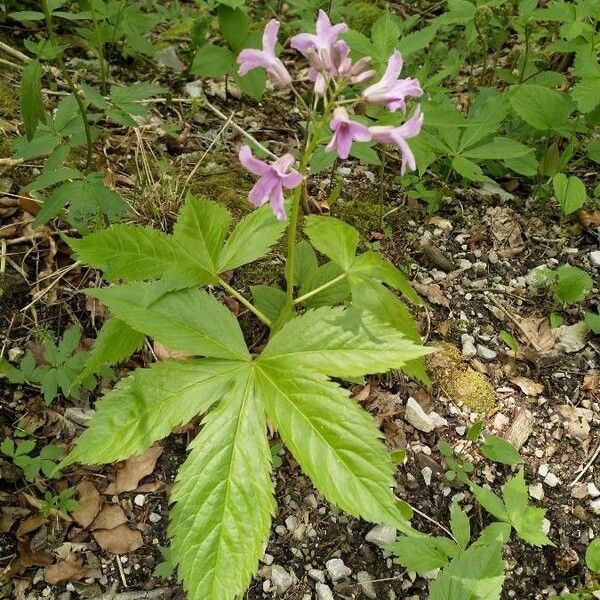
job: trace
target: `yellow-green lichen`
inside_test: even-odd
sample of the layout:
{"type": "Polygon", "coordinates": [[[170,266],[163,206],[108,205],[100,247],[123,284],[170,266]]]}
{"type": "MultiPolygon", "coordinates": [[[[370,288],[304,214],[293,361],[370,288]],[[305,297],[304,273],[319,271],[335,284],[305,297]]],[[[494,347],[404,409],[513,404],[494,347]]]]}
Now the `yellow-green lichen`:
{"type": "Polygon", "coordinates": [[[14,87],[9,86],[0,80],[0,117],[5,118],[12,118],[17,116],[18,110],[18,99],[14,87]]]}
{"type": "Polygon", "coordinates": [[[367,2],[359,0],[349,4],[347,11],[347,15],[346,20],[351,28],[360,32],[368,35],[371,30],[373,23],[382,15],[383,11],[382,7],[378,6],[377,2],[367,2]]]}

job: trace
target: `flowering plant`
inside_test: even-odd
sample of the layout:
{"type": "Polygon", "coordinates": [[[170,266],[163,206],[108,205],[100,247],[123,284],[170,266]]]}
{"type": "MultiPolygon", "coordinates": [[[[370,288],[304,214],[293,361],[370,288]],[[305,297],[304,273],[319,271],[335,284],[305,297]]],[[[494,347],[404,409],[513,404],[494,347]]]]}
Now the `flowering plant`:
{"type": "Polygon", "coordinates": [[[298,160],[290,153],[267,162],[254,156],[249,146],[241,146],[238,159],[257,179],[249,198],[258,209],[241,220],[228,235],[232,215],[219,204],[191,196],[185,201],[171,235],[140,226],[118,225],[69,242],[81,261],[104,271],[105,278],[124,282],[86,291],[103,302],[112,312],[96,340],[87,369],[124,359],[149,336],[181,356],[133,372],[97,403],[95,415],[62,466],[78,461],[89,465],[121,460],[141,452],[193,417],[203,415],[203,427],[190,446],[190,455],[180,469],[171,496],[172,557],[191,600],[232,600],[244,592],[265,548],[274,509],[271,455],[267,435],[267,417],[316,488],[330,501],[352,515],[399,528],[408,535],[418,535],[409,525],[393,492],[394,465],[371,418],[332,377],[345,379],[396,369],[425,380],[424,357],[430,350],[420,345],[419,333],[407,307],[391,289],[399,290],[409,302],[421,302],[401,272],[373,251],[357,254],[359,234],[352,226],[330,216],[305,216],[304,229],[309,241],[296,241],[310,158],[321,143],[342,159],[348,158],[353,142],[371,140],[400,147],[404,168],[414,168],[414,160],[406,139],[418,134],[423,117],[418,109],[403,126],[368,126],[349,113],[361,103],[387,106],[392,111],[406,109],[406,100],[422,93],[415,80],[399,80],[401,57],[394,53],[381,80],[347,99],[345,93],[375,77],[367,59],[352,64],[346,44],[337,38],[346,28],[345,24],[332,25],[325,13],[320,11],[315,34],[298,34],[289,43],[308,58],[315,101],[306,104],[282,61],[275,54],[278,23],[272,20],[265,29],[262,49],[243,50],[239,56],[241,74],[262,67],[277,84],[291,89],[308,115],[306,144],[298,160]],[[285,287],[254,285],[252,303],[223,274],[265,256],[288,227],[285,287]],[[228,293],[271,330],[265,347],[248,347],[236,318],[207,287],[228,293]],[[329,140],[324,132],[328,123],[332,134],[329,140]]]}

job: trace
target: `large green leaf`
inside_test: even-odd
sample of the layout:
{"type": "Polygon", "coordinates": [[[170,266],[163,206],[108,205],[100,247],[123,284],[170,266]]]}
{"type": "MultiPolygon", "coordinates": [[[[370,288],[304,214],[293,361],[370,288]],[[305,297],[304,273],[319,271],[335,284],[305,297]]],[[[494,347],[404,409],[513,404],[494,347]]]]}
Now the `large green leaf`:
{"type": "Polygon", "coordinates": [[[249,360],[249,354],[239,325],[233,314],[209,293],[194,287],[166,294],[152,303],[148,303],[142,292],[151,293],[155,287],[153,284],[137,285],[126,285],[87,290],[88,294],[99,299],[110,308],[113,314],[134,329],[158,340],[170,349],[193,355],[242,360],[249,360]]]}
{"type": "Polygon", "coordinates": [[[532,149],[517,141],[509,138],[498,137],[494,137],[491,141],[468,149],[462,152],[462,156],[476,160],[482,160],[499,159],[501,160],[518,158],[526,155],[532,153],[532,149]]]}
{"type": "Polygon", "coordinates": [[[346,309],[342,307],[323,307],[308,312],[289,321],[271,339],[257,362],[294,369],[299,366],[312,368],[317,372],[332,376],[353,377],[371,373],[382,372],[404,366],[406,362],[428,354],[434,350],[416,344],[407,339],[402,333],[375,317],[371,313],[354,308],[346,309]]]}
{"type": "Polygon", "coordinates": [[[505,575],[502,557],[502,547],[506,540],[502,534],[495,537],[491,535],[485,535],[485,540],[478,540],[450,563],[430,586],[429,600],[499,600],[505,575]]]}
{"type": "Polygon", "coordinates": [[[156,364],[150,368],[137,370],[127,378],[120,381],[114,389],[97,402],[95,412],[87,428],[80,437],[75,448],[64,461],[67,465],[77,461],[87,464],[98,464],[116,461],[141,453],[156,441],[165,437],[177,426],[187,422],[198,414],[206,411],[248,367],[242,362],[206,359],[198,361],[179,361],[171,360],[156,364]]]}
{"type": "Polygon", "coordinates": [[[230,213],[222,206],[214,202],[189,195],[178,217],[174,230],[174,237],[187,251],[191,256],[209,272],[216,275],[219,256],[231,218],[230,213]]]}
{"type": "Polygon", "coordinates": [[[310,241],[315,248],[340,266],[344,270],[348,269],[354,258],[359,240],[359,234],[357,230],[343,221],[333,217],[319,216],[314,215],[306,218],[305,223],[305,229],[310,241]]]}
{"type": "Polygon", "coordinates": [[[526,84],[518,86],[509,98],[511,104],[516,113],[527,123],[540,130],[557,129],[563,129],[568,123],[568,118],[573,108],[566,95],[542,86],[526,84]]]}
{"type": "Polygon", "coordinates": [[[219,257],[219,272],[224,272],[254,261],[266,255],[279,239],[287,225],[287,221],[278,221],[270,207],[266,205],[254,211],[242,219],[236,226],[224,245],[219,257]]]}
{"type": "Polygon", "coordinates": [[[34,134],[40,121],[45,121],[45,115],[41,92],[42,84],[41,85],[42,68],[41,63],[37,60],[33,60],[23,67],[22,74],[20,92],[20,99],[21,117],[25,126],[28,140],[32,140],[34,134]]]}
{"type": "Polygon", "coordinates": [[[176,503],[171,511],[170,532],[172,539],[172,552],[189,598],[196,600],[232,600],[242,595],[251,580],[268,539],[272,515],[275,507],[272,491],[270,449],[267,441],[264,409],[260,400],[254,396],[254,383],[251,374],[239,376],[237,385],[205,419],[203,429],[191,444],[191,453],[181,468],[171,498],[176,503]]]}
{"type": "Polygon", "coordinates": [[[188,285],[210,283],[214,277],[189,255],[182,246],[171,236],[151,228],[125,225],[115,225],[110,228],[90,234],[81,239],[68,239],[69,244],[75,251],[81,261],[104,272],[105,277],[111,280],[123,278],[136,281],[162,278],[176,280],[188,285]]]}
{"type": "Polygon", "coordinates": [[[105,322],[99,332],[92,349],[89,353],[85,368],[77,380],[82,382],[89,376],[99,371],[102,367],[116,364],[126,359],[142,346],[145,338],[143,334],[133,329],[121,320],[112,317],[105,322]]]}
{"type": "Polygon", "coordinates": [[[287,366],[261,363],[257,373],[257,390],[265,403],[269,417],[274,421],[285,444],[316,486],[330,501],[349,513],[374,522],[391,524],[406,531],[409,527],[397,507],[395,497],[392,492],[394,467],[381,440],[381,434],[376,428],[370,415],[349,398],[349,393],[324,377],[297,367],[292,370],[287,366]]]}

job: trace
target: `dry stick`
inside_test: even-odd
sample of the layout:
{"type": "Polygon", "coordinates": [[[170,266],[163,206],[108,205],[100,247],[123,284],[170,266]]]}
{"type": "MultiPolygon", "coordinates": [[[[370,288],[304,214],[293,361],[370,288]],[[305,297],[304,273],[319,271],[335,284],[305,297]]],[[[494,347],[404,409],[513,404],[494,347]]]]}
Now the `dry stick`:
{"type": "Polygon", "coordinates": [[[116,555],[115,556],[115,560],[117,564],[119,573],[124,587],[127,588],[128,586],[124,571],[120,560],[121,556],[118,554],[116,555]]]}
{"type": "Polygon", "coordinates": [[[572,487],[578,483],[596,459],[600,454],[600,443],[590,459],[574,480],[569,484],[569,487],[572,487]]]}
{"type": "Polygon", "coordinates": [[[31,61],[32,59],[20,51],[13,48],[4,42],[0,42],[0,50],[9,55],[21,61],[26,63],[31,61]]]}
{"type": "Polygon", "coordinates": [[[114,583],[108,591],[100,596],[98,596],[93,600],[159,600],[166,597],[167,592],[172,591],[168,588],[160,588],[149,591],[132,591],[120,593],[117,593],[118,584],[114,583]]]}

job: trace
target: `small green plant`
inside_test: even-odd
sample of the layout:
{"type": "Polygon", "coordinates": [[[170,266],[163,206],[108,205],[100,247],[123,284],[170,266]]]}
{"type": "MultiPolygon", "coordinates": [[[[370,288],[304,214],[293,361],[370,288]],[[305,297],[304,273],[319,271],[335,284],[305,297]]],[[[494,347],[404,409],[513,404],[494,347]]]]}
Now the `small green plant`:
{"type": "Polygon", "coordinates": [[[593,286],[593,281],[589,274],[577,267],[569,265],[563,265],[555,269],[545,268],[539,270],[538,280],[539,284],[543,284],[549,287],[557,301],[567,304],[577,303],[582,301],[593,286]]]}
{"type": "Polygon", "coordinates": [[[80,506],[78,502],[73,498],[76,492],[75,488],[68,487],[57,494],[50,491],[45,492],[39,508],[41,514],[46,518],[53,514],[60,512],[67,514],[78,510],[80,506]]]}
{"type": "Polygon", "coordinates": [[[582,180],[575,176],[568,177],[563,173],[558,173],[553,178],[554,191],[560,206],[561,218],[565,217],[581,208],[587,200],[587,194],[585,186],[582,180]]]}
{"type": "Polygon", "coordinates": [[[0,375],[5,375],[12,384],[26,384],[40,386],[46,404],[50,404],[61,392],[67,397],[77,397],[82,387],[88,390],[93,390],[97,383],[96,375],[110,377],[113,373],[102,364],[97,366],[90,372],[88,365],[89,352],[78,350],[82,334],[81,329],[78,325],[67,329],[58,345],[51,339],[47,339],[43,344],[43,355],[46,363],[38,364],[32,352],[27,352],[21,360],[17,368],[4,359],[0,359],[0,375]]]}
{"type": "Polygon", "coordinates": [[[64,452],[62,448],[58,446],[50,444],[43,447],[37,456],[32,456],[31,453],[35,448],[36,444],[35,440],[29,439],[19,441],[15,444],[14,440],[6,437],[0,445],[0,452],[11,458],[14,464],[22,469],[26,480],[32,482],[41,474],[49,478],[56,478],[58,475],[56,459],[62,456],[64,452]]]}

